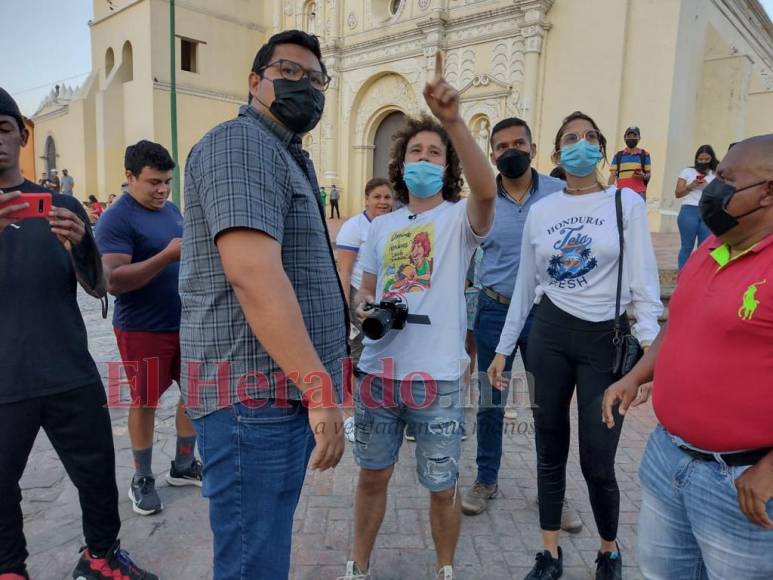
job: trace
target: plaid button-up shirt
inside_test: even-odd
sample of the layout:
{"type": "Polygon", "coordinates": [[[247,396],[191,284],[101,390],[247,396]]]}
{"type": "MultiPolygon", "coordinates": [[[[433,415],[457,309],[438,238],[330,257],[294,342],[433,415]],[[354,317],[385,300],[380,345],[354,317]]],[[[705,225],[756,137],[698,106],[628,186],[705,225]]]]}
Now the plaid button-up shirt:
{"type": "Polygon", "coordinates": [[[180,334],[182,357],[182,391],[190,414],[195,418],[249,399],[279,398],[300,399],[301,394],[291,380],[285,380],[276,362],[269,356],[252,331],[232,287],[226,278],[215,241],[220,233],[233,228],[247,228],[263,232],[281,243],[283,267],[294,289],[308,333],[340,396],[343,360],[347,355],[348,318],[323,214],[313,165],[298,136],[260,114],[250,106],[242,106],[238,117],[214,128],[191,150],[186,167],[185,198],[185,225],[180,276],[182,315],[180,334]]]}

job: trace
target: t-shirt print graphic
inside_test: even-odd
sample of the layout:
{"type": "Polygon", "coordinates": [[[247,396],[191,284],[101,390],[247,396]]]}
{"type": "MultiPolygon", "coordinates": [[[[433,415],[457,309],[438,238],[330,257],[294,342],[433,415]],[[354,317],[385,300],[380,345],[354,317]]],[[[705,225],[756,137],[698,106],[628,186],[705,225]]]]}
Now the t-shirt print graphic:
{"type": "Polygon", "coordinates": [[[574,227],[564,227],[559,232],[561,238],[557,240],[553,247],[559,252],[551,257],[547,271],[548,275],[554,280],[551,284],[583,277],[598,266],[597,259],[592,254],[591,246],[592,236],[582,233],[584,225],[574,227]]]}
{"type": "Polygon", "coordinates": [[[415,292],[421,292],[430,289],[434,262],[435,230],[434,224],[426,224],[396,231],[390,237],[385,247],[384,254],[385,273],[383,285],[383,298],[389,298],[415,292]]]}

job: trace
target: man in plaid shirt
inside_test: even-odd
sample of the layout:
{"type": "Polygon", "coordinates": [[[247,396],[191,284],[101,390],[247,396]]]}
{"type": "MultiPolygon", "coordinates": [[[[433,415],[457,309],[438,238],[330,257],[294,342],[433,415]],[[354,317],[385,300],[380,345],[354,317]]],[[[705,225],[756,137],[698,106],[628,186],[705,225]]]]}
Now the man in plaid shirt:
{"type": "Polygon", "coordinates": [[[186,207],[180,283],[182,306],[181,340],[183,393],[197,433],[203,464],[203,494],[210,499],[210,520],[214,538],[214,579],[280,580],[289,576],[292,522],[310,457],[312,469],[325,470],[336,466],[344,451],[341,411],[338,406],[349,323],[345,299],[338,279],[313,164],[301,147],[301,136],[317,125],[324,107],[324,92],[329,82],[317,38],[300,31],[285,31],[273,37],[259,50],[249,77],[250,104],[241,107],[238,117],[213,129],[192,149],[186,168],[186,207]]]}

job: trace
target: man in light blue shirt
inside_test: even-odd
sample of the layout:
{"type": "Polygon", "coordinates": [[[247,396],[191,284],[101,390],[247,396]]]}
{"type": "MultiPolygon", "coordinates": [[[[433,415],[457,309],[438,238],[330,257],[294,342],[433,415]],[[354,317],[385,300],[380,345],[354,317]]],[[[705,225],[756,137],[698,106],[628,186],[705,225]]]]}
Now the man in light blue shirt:
{"type": "MultiPolygon", "coordinates": [[[[476,515],[486,510],[489,502],[498,492],[497,480],[501,461],[504,416],[507,393],[492,388],[485,373],[491,363],[504,324],[518,271],[524,226],[529,211],[533,204],[564,187],[564,181],[537,173],[530,165],[537,152],[530,129],[525,121],[513,117],[501,121],[494,126],[491,136],[491,161],[496,164],[499,171],[497,178],[498,192],[494,223],[488,237],[482,244],[483,256],[479,269],[479,279],[482,286],[474,329],[477,348],[477,363],[480,392],[477,417],[477,477],[474,485],[463,497],[462,508],[465,515],[476,515]]],[[[531,321],[530,316],[517,343],[525,360],[526,345],[531,321]]],[[[569,528],[576,530],[580,524],[576,514],[565,513],[562,523],[572,524],[569,528]]],[[[514,355],[507,359],[506,373],[511,371],[514,355]]]]}

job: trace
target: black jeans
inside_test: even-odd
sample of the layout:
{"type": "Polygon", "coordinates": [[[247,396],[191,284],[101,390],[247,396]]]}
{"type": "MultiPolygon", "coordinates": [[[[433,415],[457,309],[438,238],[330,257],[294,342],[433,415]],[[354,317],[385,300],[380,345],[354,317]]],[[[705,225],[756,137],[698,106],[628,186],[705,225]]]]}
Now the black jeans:
{"type": "MultiPolygon", "coordinates": [[[[619,514],[620,495],[615,475],[615,457],[622,426],[622,417],[615,410],[615,428],[610,431],[601,420],[602,402],[604,390],[616,380],[613,373],[612,321],[596,323],[581,320],[559,309],[545,296],[537,308],[529,339],[527,367],[534,378],[534,415],[538,464],[538,492],[541,529],[549,531],[559,531],[566,480],[566,467],[570,443],[570,405],[576,384],[577,394],[580,464],[588,488],[591,505],[600,536],[607,541],[616,540],[619,514]]],[[[623,315],[621,322],[627,330],[628,324],[623,315]]]]}
{"type": "Polygon", "coordinates": [[[340,219],[340,215],[339,202],[336,198],[335,200],[331,200],[331,210],[330,219],[333,219],[334,213],[334,211],[337,215],[338,219],[340,219]]]}
{"type": "Polygon", "coordinates": [[[0,573],[13,572],[23,575],[28,554],[24,535],[19,482],[22,476],[37,433],[43,428],[62,462],[68,475],[78,490],[82,514],[82,523],[86,544],[93,553],[104,554],[116,542],[121,524],[118,509],[118,493],[115,476],[115,457],[111,425],[104,388],[101,382],[59,394],[0,405],[0,573]]]}

